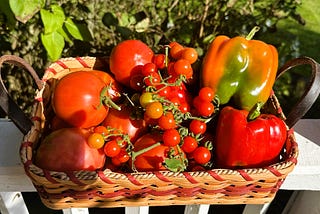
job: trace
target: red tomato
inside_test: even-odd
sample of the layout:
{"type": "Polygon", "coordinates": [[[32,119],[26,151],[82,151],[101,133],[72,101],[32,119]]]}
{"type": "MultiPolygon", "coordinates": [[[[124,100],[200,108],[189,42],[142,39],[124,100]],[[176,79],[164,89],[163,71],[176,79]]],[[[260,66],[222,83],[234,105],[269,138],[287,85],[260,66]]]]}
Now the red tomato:
{"type": "Polygon", "coordinates": [[[199,147],[198,147],[193,151],[192,155],[194,159],[196,162],[197,163],[203,165],[207,163],[211,160],[211,153],[209,149],[205,147],[201,146],[199,147]]]}
{"type": "Polygon", "coordinates": [[[115,80],[110,74],[104,71],[97,70],[93,70],[89,72],[91,72],[96,75],[100,78],[102,79],[106,86],[110,86],[110,87],[107,92],[108,92],[108,96],[114,101],[119,100],[120,95],[121,97],[122,88],[120,84],[116,81],[115,80]]]}
{"type": "MultiPolygon", "coordinates": [[[[169,150],[170,152],[170,147],[161,144],[152,149],[137,156],[133,164],[138,171],[152,171],[167,170],[163,163],[168,154],[169,150]]],[[[162,141],[162,137],[160,134],[148,133],[147,133],[137,140],[134,145],[134,151],[136,152],[146,148],[155,144],[161,141],[162,141]]]]}
{"type": "Polygon", "coordinates": [[[133,142],[145,132],[147,127],[145,121],[142,119],[137,119],[133,118],[130,116],[134,109],[129,106],[124,105],[120,105],[121,109],[120,111],[116,110],[117,109],[110,108],[108,115],[102,123],[103,126],[109,126],[119,130],[123,132],[124,133],[129,135],[131,141],[133,141],[133,142]]]}
{"type": "Polygon", "coordinates": [[[100,100],[101,94],[102,89],[106,86],[104,82],[99,78],[95,75],[87,71],[78,71],[76,72],[70,73],[60,79],[55,88],[53,94],[52,102],[53,108],[57,116],[69,124],[76,127],[87,128],[97,125],[103,121],[106,116],[108,112],[108,107],[101,104],[100,100]]]}
{"type": "Polygon", "coordinates": [[[103,167],[105,162],[105,157],[104,153],[102,149],[95,149],[90,147],[87,142],[87,138],[89,137],[90,133],[88,130],[79,128],[64,128],[53,132],[47,136],[41,143],[36,153],[35,158],[35,163],[38,167],[49,170],[54,171],[68,171],[91,170],[95,170],[103,167]]]}
{"type": "Polygon", "coordinates": [[[135,70],[137,66],[145,65],[147,63],[152,62],[154,54],[153,52],[146,44],[139,40],[125,40],[114,47],[111,53],[109,62],[110,66],[110,71],[115,75],[115,79],[124,85],[129,86],[131,77],[135,70]]]}

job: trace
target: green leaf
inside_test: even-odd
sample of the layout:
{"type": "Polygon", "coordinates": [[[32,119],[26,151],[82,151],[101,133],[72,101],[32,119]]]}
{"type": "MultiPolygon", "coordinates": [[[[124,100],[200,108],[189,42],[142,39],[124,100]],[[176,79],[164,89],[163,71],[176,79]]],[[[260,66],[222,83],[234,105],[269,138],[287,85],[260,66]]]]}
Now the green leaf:
{"type": "Polygon", "coordinates": [[[25,23],[30,19],[44,6],[45,2],[45,0],[9,0],[9,3],[10,7],[16,18],[18,20],[23,23],[25,23]]]}
{"type": "Polygon", "coordinates": [[[63,10],[60,6],[56,5],[52,5],[51,7],[51,11],[43,9],[40,10],[41,19],[43,23],[45,31],[45,34],[49,34],[56,31],[60,28],[62,28],[63,24],[65,20],[65,15],[63,10]]]}
{"type": "Polygon", "coordinates": [[[83,41],[84,40],[82,35],[77,25],[73,22],[71,18],[67,18],[67,20],[65,22],[65,26],[69,34],[76,39],[83,41]]]}
{"type": "Polygon", "coordinates": [[[53,61],[55,61],[59,59],[62,53],[63,49],[65,45],[64,37],[60,34],[57,32],[53,32],[49,34],[41,34],[41,40],[48,54],[49,58],[53,61]]]}
{"type": "Polygon", "coordinates": [[[171,171],[174,172],[181,172],[186,170],[186,165],[185,160],[184,160],[180,158],[166,158],[165,161],[165,167],[171,171]]]}

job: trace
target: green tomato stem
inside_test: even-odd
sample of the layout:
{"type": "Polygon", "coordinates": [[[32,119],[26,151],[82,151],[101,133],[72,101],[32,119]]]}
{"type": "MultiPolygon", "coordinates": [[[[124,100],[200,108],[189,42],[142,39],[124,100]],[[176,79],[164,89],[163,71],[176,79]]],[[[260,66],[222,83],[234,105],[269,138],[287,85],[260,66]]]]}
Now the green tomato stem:
{"type": "Polygon", "coordinates": [[[156,143],[150,146],[140,150],[136,152],[132,151],[131,155],[132,163],[132,169],[134,172],[138,172],[137,171],[134,164],[136,157],[144,153],[149,151],[154,148],[162,144],[159,142],[156,143]]]}
{"type": "Polygon", "coordinates": [[[109,88],[109,86],[107,86],[103,88],[100,94],[100,103],[99,107],[103,104],[107,106],[115,109],[119,111],[121,110],[121,107],[117,105],[117,104],[113,102],[111,98],[107,95],[106,95],[109,88]]]}

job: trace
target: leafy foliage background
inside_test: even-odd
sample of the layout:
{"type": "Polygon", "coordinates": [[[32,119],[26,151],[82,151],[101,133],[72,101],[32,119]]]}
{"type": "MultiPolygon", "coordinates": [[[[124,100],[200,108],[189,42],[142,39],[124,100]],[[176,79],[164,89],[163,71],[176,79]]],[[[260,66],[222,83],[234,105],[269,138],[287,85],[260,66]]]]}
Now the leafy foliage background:
{"type": "MultiPolygon", "coordinates": [[[[50,11],[53,4],[62,7],[66,17],[72,19],[81,35],[81,39],[76,39],[66,33],[64,37],[65,42],[60,57],[89,56],[104,56],[109,55],[113,47],[122,40],[129,39],[140,39],[152,47],[155,51],[159,51],[162,45],[172,41],[177,41],[184,45],[194,47],[198,50],[201,60],[209,44],[218,34],[224,34],[229,36],[246,35],[255,26],[260,26],[260,31],[255,35],[255,39],[262,39],[275,46],[279,49],[280,64],[299,55],[299,51],[286,41],[271,37],[277,30],[277,24],[280,20],[292,18],[301,24],[305,22],[297,12],[297,7],[302,3],[298,0],[259,0],[255,1],[239,0],[222,0],[216,1],[188,0],[184,1],[174,0],[145,0],[141,1],[119,0],[108,1],[100,0],[87,1],[83,0],[37,0],[30,0],[26,1],[18,0],[1,0],[0,19],[0,47],[1,55],[8,54],[18,55],[28,61],[41,77],[47,66],[57,59],[49,59],[48,50],[44,46],[40,36],[46,31],[39,9],[50,11]],[[17,6],[13,6],[13,2],[20,6],[32,3],[38,4],[39,8],[23,18],[17,16],[17,6]]],[[[29,113],[35,87],[32,80],[28,75],[16,68],[5,66],[2,70],[2,77],[6,77],[5,82],[9,91],[21,106],[29,113]]],[[[276,86],[281,89],[278,97],[283,106],[290,106],[291,104],[287,97],[300,95],[292,93],[292,85],[290,89],[287,85],[292,83],[292,75],[288,75],[276,86]]],[[[304,82],[300,83],[295,85],[299,92],[304,82]]],[[[52,43],[50,48],[55,49],[59,44],[52,43]]]]}

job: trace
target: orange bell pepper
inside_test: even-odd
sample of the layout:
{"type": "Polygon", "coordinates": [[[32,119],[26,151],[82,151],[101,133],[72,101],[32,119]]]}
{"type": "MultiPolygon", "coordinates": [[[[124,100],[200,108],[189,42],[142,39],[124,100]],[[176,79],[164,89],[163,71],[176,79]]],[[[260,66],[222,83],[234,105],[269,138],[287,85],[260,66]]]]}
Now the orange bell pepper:
{"type": "Polygon", "coordinates": [[[201,82],[203,86],[208,86],[212,88],[219,99],[221,104],[225,104],[231,101],[236,107],[250,111],[257,103],[265,103],[270,95],[276,76],[278,65],[278,53],[275,47],[258,40],[251,40],[251,38],[257,30],[255,27],[246,38],[239,36],[232,38],[222,35],[216,37],[214,41],[210,44],[209,48],[204,58],[201,73],[201,82]]]}

